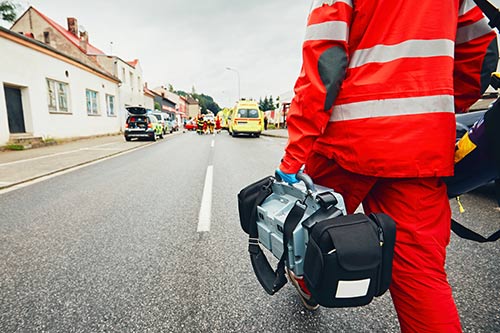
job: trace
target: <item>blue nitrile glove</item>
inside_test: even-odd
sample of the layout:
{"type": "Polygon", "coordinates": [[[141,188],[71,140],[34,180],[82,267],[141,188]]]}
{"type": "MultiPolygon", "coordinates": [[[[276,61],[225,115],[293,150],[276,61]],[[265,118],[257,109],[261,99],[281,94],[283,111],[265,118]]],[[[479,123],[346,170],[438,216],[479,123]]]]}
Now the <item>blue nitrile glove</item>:
{"type": "Polygon", "coordinates": [[[277,170],[276,168],[276,173],[280,176],[283,181],[289,183],[287,184],[292,184],[297,183],[300,181],[296,179],[296,174],[292,173],[292,174],[285,173],[283,172],[278,168],[277,170]]]}

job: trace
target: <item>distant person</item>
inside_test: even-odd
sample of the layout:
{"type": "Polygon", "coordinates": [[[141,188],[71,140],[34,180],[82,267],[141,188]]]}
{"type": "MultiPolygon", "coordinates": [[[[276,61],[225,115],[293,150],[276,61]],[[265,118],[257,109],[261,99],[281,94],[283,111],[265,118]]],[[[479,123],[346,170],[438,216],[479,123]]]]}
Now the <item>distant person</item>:
{"type": "Polygon", "coordinates": [[[203,131],[204,123],[203,115],[199,115],[196,123],[197,127],[197,134],[201,135],[202,133],[203,135],[203,131]]]}
{"type": "MultiPolygon", "coordinates": [[[[390,292],[402,332],[462,332],[460,320],[445,269],[446,248],[450,240],[451,208],[442,177],[451,176],[454,170],[455,112],[462,112],[479,99],[489,82],[489,76],[496,68],[498,57],[496,35],[473,0],[436,1],[432,0],[344,0],[340,1],[314,1],[309,14],[303,47],[303,60],[301,72],[295,84],[295,95],[286,118],[289,136],[284,156],[277,171],[289,183],[297,182],[296,174],[303,166],[315,183],[335,189],[344,197],[347,213],[352,214],[361,203],[365,213],[384,212],[396,221],[397,231],[390,292]]],[[[290,278],[299,291],[299,296],[306,307],[314,311],[318,306],[301,277],[289,272],[290,278]]]]}
{"type": "Polygon", "coordinates": [[[215,125],[213,121],[209,119],[208,121],[208,125],[209,133],[212,134],[214,133],[214,129],[215,125]]]}
{"type": "Polygon", "coordinates": [[[217,115],[215,122],[215,129],[217,133],[220,133],[221,129],[221,121],[219,117],[217,115]]]}
{"type": "Polygon", "coordinates": [[[264,130],[267,130],[268,126],[268,121],[267,114],[264,118],[264,130]]]}
{"type": "Polygon", "coordinates": [[[208,123],[207,119],[203,119],[203,121],[202,130],[203,134],[207,134],[208,124],[208,123]]]}

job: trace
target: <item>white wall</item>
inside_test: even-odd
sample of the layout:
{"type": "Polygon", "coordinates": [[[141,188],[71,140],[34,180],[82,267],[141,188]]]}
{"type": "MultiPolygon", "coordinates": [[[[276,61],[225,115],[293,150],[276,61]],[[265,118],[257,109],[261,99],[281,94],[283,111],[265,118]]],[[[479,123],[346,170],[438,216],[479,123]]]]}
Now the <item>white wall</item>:
{"type": "Polygon", "coordinates": [[[144,100],[143,105],[148,109],[154,110],[154,98],[146,95],[144,95],[144,100]]]}
{"type": "Polygon", "coordinates": [[[38,51],[11,41],[0,36],[0,86],[0,145],[5,144],[9,139],[9,131],[5,97],[3,88],[4,84],[22,87],[23,105],[26,130],[36,136],[63,138],[115,133],[120,131],[120,122],[118,116],[112,117],[107,116],[106,109],[106,94],[115,95],[115,111],[117,115],[119,110],[118,97],[118,86],[116,82],[103,78],[83,69],[38,51]],[[72,114],[61,114],[49,113],[46,78],[68,83],[69,87],[69,109],[72,114]],[[86,88],[99,92],[99,116],[88,116],[86,106],[86,88]]]}
{"type": "Polygon", "coordinates": [[[124,125],[127,115],[126,106],[135,106],[140,105],[145,106],[143,84],[144,86],[144,80],[142,76],[142,69],[138,63],[135,68],[131,66],[117,57],[115,57],[116,65],[116,76],[122,81],[119,88],[119,102],[120,114],[122,125],[124,125]],[[130,73],[132,73],[132,83],[131,78],[130,73]],[[125,70],[125,76],[123,74],[125,70]]]}

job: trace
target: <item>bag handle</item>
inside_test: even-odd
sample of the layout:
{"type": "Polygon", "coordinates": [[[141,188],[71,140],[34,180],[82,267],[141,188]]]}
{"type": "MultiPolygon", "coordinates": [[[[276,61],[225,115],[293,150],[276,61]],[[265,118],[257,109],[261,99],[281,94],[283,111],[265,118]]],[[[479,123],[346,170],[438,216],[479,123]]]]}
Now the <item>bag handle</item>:
{"type": "MultiPolygon", "coordinates": [[[[259,245],[258,234],[256,219],[251,220],[249,234],[249,248],[248,248],[253,269],[258,280],[264,289],[269,295],[273,295],[283,287],[287,283],[287,279],[285,275],[285,262],[287,258],[288,250],[288,241],[291,237],[294,230],[302,218],[305,212],[306,206],[297,201],[284,222],[283,243],[284,250],[277,267],[276,272],[272,269],[267,259],[259,245]]],[[[258,208],[255,205],[255,210],[258,208]]]]}
{"type": "MultiPolygon", "coordinates": [[[[250,219],[249,234],[249,245],[248,249],[253,269],[258,281],[269,295],[273,295],[283,287],[288,281],[285,275],[285,265],[288,258],[288,242],[293,236],[293,232],[304,216],[307,206],[305,203],[306,198],[313,193],[316,189],[312,180],[307,174],[300,172],[296,174],[296,178],[304,182],[308,192],[302,203],[298,199],[285,219],[283,230],[283,252],[277,266],[276,270],[273,270],[262,250],[259,243],[256,214],[258,205],[270,194],[263,189],[258,196],[252,211],[252,218],[250,219]]],[[[281,181],[281,177],[277,173],[275,176],[276,180],[281,181]]],[[[326,200],[331,204],[330,200],[326,200]]]]}

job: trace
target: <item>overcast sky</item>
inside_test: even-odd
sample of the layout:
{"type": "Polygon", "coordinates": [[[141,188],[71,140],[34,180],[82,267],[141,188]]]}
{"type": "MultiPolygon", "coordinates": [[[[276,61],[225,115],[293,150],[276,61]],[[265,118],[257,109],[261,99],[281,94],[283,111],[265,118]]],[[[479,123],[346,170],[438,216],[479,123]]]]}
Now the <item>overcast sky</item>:
{"type": "MultiPolygon", "coordinates": [[[[197,92],[212,96],[220,106],[230,106],[238,97],[238,73],[225,69],[230,66],[238,71],[240,78],[241,97],[258,99],[270,95],[274,97],[292,90],[301,67],[301,46],[311,0],[270,0],[239,1],[235,0],[212,0],[208,1],[166,0],[161,1],[145,0],[131,2],[112,0],[92,0],[78,1],[56,0],[18,0],[22,7],[18,15],[31,5],[66,28],[66,17],[76,17],[79,24],[88,31],[90,43],[107,53],[111,53],[125,60],[139,59],[143,72],[143,77],[150,87],[172,84],[175,89],[190,92],[193,85],[197,92]]],[[[491,0],[495,5],[500,6],[500,0],[491,0]]]]}
{"type": "Polygon", "coordinates": [[[147,0],[130,2],[111,0],[106,1],[98,0],[72,1],[62,0],[18,0],[22,7],[19,14],[31,5],[66,28],[66,17],[75,17],[88,33],[90,43],[106,53],[111,53],[125,60],[139,59],[143,72],[143,76],[149,87],[172,84],[175,89],[190,92],[194,85],[197,92],[212,96],[220,106],[231,106],[238,97],[238,71],[240,78],[241,97],[258,99],[267,95],[277,96],[291,90],[300,71],[301,57],[301,48],[310,1],[260,0],[247,1],[225,0],[196,1],[176,0],[151,1],[147,0]],[[237,72],[226,70],[226,66],[234,68],[237,72]]]}

